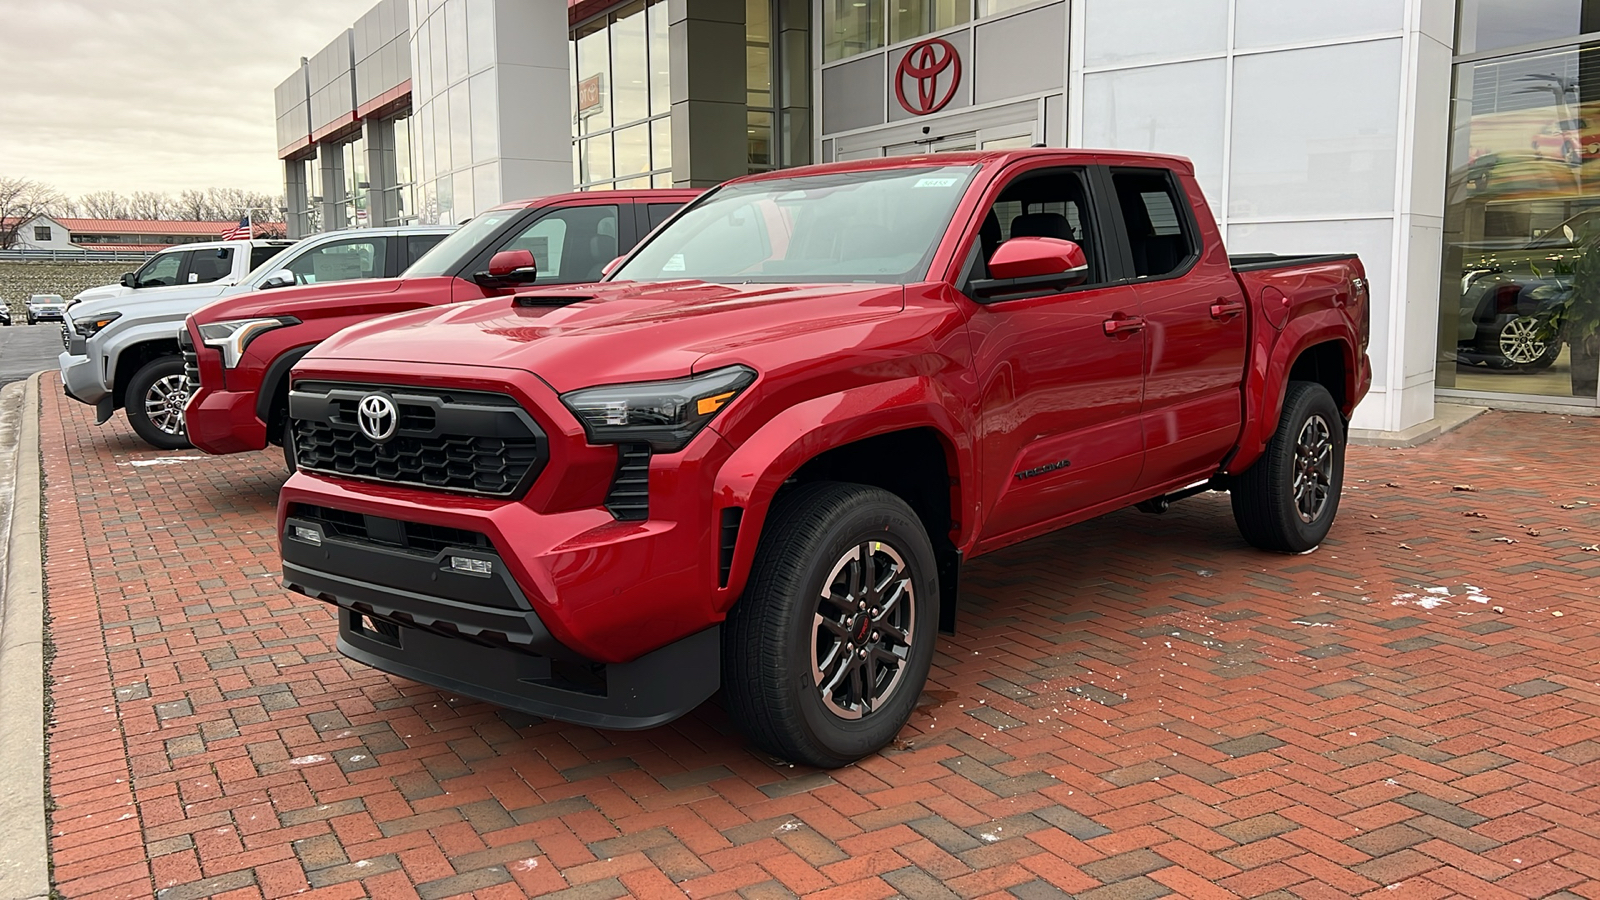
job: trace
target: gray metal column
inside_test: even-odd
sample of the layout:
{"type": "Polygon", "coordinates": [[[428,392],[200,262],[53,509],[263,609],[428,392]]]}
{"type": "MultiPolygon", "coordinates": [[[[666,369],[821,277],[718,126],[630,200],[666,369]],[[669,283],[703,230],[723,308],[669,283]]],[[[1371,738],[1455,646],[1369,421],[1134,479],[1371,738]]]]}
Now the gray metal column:
{"type": "Polygon", "coordinates": [[[363,122],[363,135],[366,149],[369,186],[368,195],[368,224],[373,227],[385,227],[399,224],[395,201],[397,176],[394,146],[394,125],[391,119],[374,120],[368,119],[363,122]]]}
{"type": "Polygon", "coordinates": [[[669,17],[671,116],[673,183],[680,187],[710,187],[728,179],[748,174],[745,0],[669,0],[669,17]]]}
{"type": "Polygon", "coordinates": [[[284,172],[286,219],[286,235],[291,239],[298,239],[308,236],[310,228],[305,211],[308,205],[307,188],[305,181],[305,159],[283,160],[284,172]]]}
{"type": "Polygon", "coordinates": [[[321,208],[321,226],[319,230],[324,232],[344,229],[350,227],[345,218],[344,172],[342,145],[331,143],[318,144],[318,154],[315,163],[320,169],[320,180],[322,189],[321,208]]]}
{"type": "Polygon", "coordinates": [[[812,163],[812,99],[811,25],[812,7],[810,0],[775,0],[776,8],[774,45],[776,66],[774,88],[777,93],[777,132],[774,136],[778,154],[775,163],[784,168],[812,163]]]}

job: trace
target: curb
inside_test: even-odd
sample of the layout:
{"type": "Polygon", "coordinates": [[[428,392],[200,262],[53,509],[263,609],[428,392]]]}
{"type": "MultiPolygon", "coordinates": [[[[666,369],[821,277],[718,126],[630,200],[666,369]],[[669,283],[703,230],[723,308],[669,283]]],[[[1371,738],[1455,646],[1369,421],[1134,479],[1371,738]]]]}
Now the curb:
{"type": "Polygon", "coordinates": [[[15,405],[16,447],[3,599],[0,603],[0,768],[5,773],[0,779],[0,899],[29,900],[50,896],[44,774],[43,599],[41,523],[41,480],[39,428],[40,374],[0,392],[0,417],[15,405]]]}

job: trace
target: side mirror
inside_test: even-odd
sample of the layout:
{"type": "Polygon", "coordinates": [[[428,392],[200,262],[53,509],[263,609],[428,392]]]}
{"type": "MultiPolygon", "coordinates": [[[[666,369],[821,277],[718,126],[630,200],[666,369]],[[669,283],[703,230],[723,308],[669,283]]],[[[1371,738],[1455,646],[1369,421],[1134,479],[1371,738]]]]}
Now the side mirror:
{"type": "Polygon", "coordinates": [[[1042,295],[1056,292],[1086,283],[1088,276],[1088,263],[1082,248],[1075,242],[1045,237],[1017,237],[1002,243],[988,262],[989,279],[974,279],[969,286],[970,291],[982,302],[1042,295]]]}
{"type": "Polygon", "coordinates": [[[125,287],[132,288],[136,287],[135,278],[135,273],[131,272],[123,273],[120,279],[120,284],[125,287]]]}
{"type": "Polygon", "coordinates": [[[625,257],[618,256],[604,266],[602,270],[602,277],[608,276],[619,267],[625,257]]]}
{"type": "Polygon", "coordinates": [[[296,283],[296,275],[289,269],[280,269],[269,274],[263,281],[260,287],[264,290],[292,286],[296,283]]]}
{"type": "Polygon", "coordinates": [[[474,280],[484,286],[499,286],[532,283],[537,278],[537,266],[532,252],[526,249],[498,251],[490,260],[488,271],[474,276],[474,280]]]}

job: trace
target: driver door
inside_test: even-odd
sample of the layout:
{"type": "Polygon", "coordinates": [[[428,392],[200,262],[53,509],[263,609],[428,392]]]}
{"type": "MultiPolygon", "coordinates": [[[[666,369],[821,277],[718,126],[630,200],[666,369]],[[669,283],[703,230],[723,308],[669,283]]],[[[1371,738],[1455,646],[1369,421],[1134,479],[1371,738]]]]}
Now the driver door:
{"type": "Polygon", "coordinates": [[[980,532],[980,549],[990,549],[1030,537],[1131,491],[1144,461],[1141,416],[1145,336],[1138,326],[1140,310],[1136,292],[1120,278],[1120,255],[1108,241],[1111,220],[1091,189],[1096,169],[1060,167],[1028,170],[1011,178],[991,204],[977,240],[985,261],[1002,242],[1020,236],[1049,237],[1078,242],[1091,266],[1086,284],[1060,293],[975,305],[969,324],[980,387],[980,467],[985,518],[980,532]],[[1107,322],[1121,323],[1108,334],[1107,322]]]}

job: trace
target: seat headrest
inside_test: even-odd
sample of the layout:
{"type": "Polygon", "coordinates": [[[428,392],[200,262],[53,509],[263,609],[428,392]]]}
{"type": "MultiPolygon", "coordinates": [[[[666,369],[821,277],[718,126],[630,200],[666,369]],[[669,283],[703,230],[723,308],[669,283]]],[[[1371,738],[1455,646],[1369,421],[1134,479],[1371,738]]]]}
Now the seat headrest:
{"type": "Polygon", "coordinates": [[[1047,237],[1070,241],[1076,240],[1072,227],[1064,215],[1050,212],[1022,214],[1012,221],[1011,237],[1047,237]]]}

